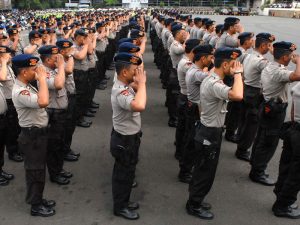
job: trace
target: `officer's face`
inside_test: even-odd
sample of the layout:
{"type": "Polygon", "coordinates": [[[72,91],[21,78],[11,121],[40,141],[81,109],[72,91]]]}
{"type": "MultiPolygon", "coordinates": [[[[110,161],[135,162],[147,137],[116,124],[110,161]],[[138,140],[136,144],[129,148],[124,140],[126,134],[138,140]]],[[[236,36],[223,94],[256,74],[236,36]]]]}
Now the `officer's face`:
{"type": "Polygon", "coordinates": [[[227,61],[227,60],[223,62],[222,65],[223,72],[225,76],[230,76],[231,74],[231,69],[234,65],[235,60],[233,60],[227,61]]]}
{"type": "Polygon", "coordinates": [[[134,76],[136,75],[136,71],[138,68],[138,66],[136,65],[129,65],[131,66],[127,69],[126,70],[126,79],[128,83],[130,83],[134,81],[134,76]]]}
{"type": "Polygon", "coordinates": [[[210,55],[203,57],[203,63],[205,67],[208,67],[213,63],[214,57],[213,55],[210,55]]]}
{"type": "Polygon", "coordinates": [[[53,69],[57,68],[56,67],[57,58],[58,54],[54,54],[52,55],[46,59],[46,62],[47,66],[53,69]]]}
{"type": "Polygon", "coordinates": [[[288,54],[283,56],[284,66],[288,66],[292,58],[293,53],[288,54]]]}
{"type": "Polygon", "coordinates": [[[9,42],[9,39],[7,38],[5,39],[1,39],[0,41],[0,45],[4,46],[8,46],[9,42]]]}
{"type": "Polygon", "coordinates": [[[22,72],[22,73],[24,77],[27,81],[31,81],[35,80],[35,77],[37,66],[32,66],[34,67],[29,67],[24,69],[22,72]]]}
{"type": "Polygon", "coordinates": [[[7,59],[7,64],[10,64],[11,60],[11,54],[9,53],[1,53],[0,55],[0,59],[5,58],[3,59],[7,59]]]}

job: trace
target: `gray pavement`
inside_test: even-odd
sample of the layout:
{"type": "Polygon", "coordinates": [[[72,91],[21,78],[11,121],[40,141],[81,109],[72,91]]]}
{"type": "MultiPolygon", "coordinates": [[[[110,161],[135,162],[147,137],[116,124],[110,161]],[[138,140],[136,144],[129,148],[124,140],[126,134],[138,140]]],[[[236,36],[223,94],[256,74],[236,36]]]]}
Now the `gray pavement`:
{"type": "MultiPolygon", "coordinates": [[[[16,177],[9,186],[0,188],[0,225],[125,225],[129,224],[144,225],[206,225],[300,225],[299,221],[277,218],[272,215],[271,208],[275,198],[271,187],[266,187],[250,182],[248,178],[249,165],[234,158],[235,145],[224,140],[222,146],[220,161],[214,185],[206,200],[212,204],[215,215],[215,219],[211,221],[204,221],[186,214],[185,205],[188,195],[188,186],[177,181],[178,163],[174,157],[175,146],[173,144],[176,129],[167,127],[167,111],[164,106],[165,92],[161,87],[158,71],[153,63],[153,55],[148,44],[148,49],[144,57],[148,80],[148,99],[147,110],[142,114],[143,132],[142,142],[140,152],[140,160],[137,171],[137,179],[139,186],[133,190],[132,200],[140,202],[141,207],[139,211],[141,216],[139,221],[129,221],[113,216],[112,212],[111,177],[113,161],[109,151],[110,132],[112,127],[111,116],[110,91],[112,80],[106,91],[96,91],[96,101],[101,103],[101,108],[93,120],[93,124],[90,129],[77,128],[75,133],[72,147],[82,155],[79,161],[75,163],[65,163],[65,169],[75,173],[69,186],[60,186],[50,183],[48,177],[45,192],[45,198],[57,200],[56,208],[57,214],[50,218],[37,218],[29,216],[29,206],[24,203],[25,191],[25,182],[23,164],[11,162],[6,158],[5,170],[15,173],[16,177]]],[[[247,31],[260,32],[270,32],[276,35],[277,40],[288,40],[300,45],[299,20],[267,17],[242,17],[241,20],[247,31]]],[[[280,143],[276,153],[270,164],[268,171],[272,177],[276,177],[282,144],[280,143]]],[[[212,16],[218,23],[224,20],[224,16],[212,16]]],[[[108,71],[111,76],[112,71],[108,71]]]]}

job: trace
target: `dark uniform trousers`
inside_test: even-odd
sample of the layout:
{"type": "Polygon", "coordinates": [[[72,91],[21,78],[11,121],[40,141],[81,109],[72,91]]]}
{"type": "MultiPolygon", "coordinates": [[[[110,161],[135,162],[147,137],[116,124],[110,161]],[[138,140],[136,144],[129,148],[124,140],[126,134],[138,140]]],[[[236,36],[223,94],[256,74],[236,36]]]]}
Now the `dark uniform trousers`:
{"type": "Polygon", "coordinates": [[[112,155],[115,159],[112,178],[112,189],[114,205],[114,209],[118,210],[128,206],[133,182],[135,177],[135,172],[138,161],[138,156],[140,143],[140,139],[143,134],[140,132],[134,135],[123,135],[113,130],[111,135],[110,150],[112,155]]]}
{"type": "Polygon", "coordinates": [[[1,172],[4,165],[4,155],[5,145],[7,133],[7,123],[6,116],[7,115],[4,114],[0,115],[0,146],[0,172],[1,172]]]}
{"type": "Polygon", "coordinates": [[[192,205],[198,206],[204,199],[210,190],[212,186],[214,181],[218,163],[219,159],[222,137],[222,128],[210,127],[205,126],[200,123],[196,128],[195,143],[195,147],[197,152],[195,162],[192,178],[189,187],[189,200],[192,205]]]}
{"type": "Polygon", "coordinates": [[[187,103],[187,96],[182,94],[183,93],[179,93],[177,100],[177,112],[178,124],[177,124],[175,137],[176,143],[176,152],[175,154],[180,158],[182,158],[183,149],[185,140],[184,138],[185,136],[186,114],[185,109],[186,109],[187,103]]]}
{"type": "Polygon", "coordinates": [[[162,60],[163,58],[166,63],[162,63],[161,66],[161,72],[160,76],[161,82],[164,86],[167,86],[168,79],[170,71],[169,66],[170,61],[169,63],[170,58],[169,54],[167,50],[164,50],[162,54],[162,60]]]}
{"type": "Polygon", "coordinates": [[[251,146],[254,140],[257,131],[258,123],[258,115],[259,107],[263,100],[263,97],[259,88],[252,87],[245,84],[244,89],[244,99],[242,104],[243,110],[243,115],[240,116],[244,118],[244,119],[239,130],[240,130],[239,137],[238,150],[241,151],[247,151],[251,146]]]}
{"type": "Polygon", "coordinates": [[[100,84],[100,83],[105,77],[106,68],[105,63],[105,52],[102,52],[96,51],[96,53],[98,60],[96,63],[96,65],[98,73],[99,76],[97,77],[96,84],[100,84]]]}
{"type": "Polygon", "coordinates": [[[19,144],[19,148],[24,155],[24,161],[27,192],[26,195],[26,201],[28,204],[35,205],[42,203],[44,187],[45,187],[45,173],[47,153],[47,143],[48,141],[47,128],[42,128],[33,127],[29,128],[21,128],[21,132],[18,140],[19,144]]]}
{"type": "Polygon", "coordinates": [[[18,147],[18,136],[20,132],[20,127],[18,121],[18,115],[11,99],[8,99],[6,100],[8,109],[6,113],[7,126],[6,145],[6,150],[8,153],[9,154],[14,154],[19,152],[18,147]]]}
{"type": "Polygon", "coordinates": [[[182,174],[191,173],[193,167],[195,162],[195,157],[196,153],[195,146],[195,141],[194,141],[196,130],[196,124],[199,124],[200,118],[199,110],[198,105],[189,101],[188,100],[185,110],[186,117],[186,121],[184,137],[184,144],[183,149],[182,158],[180,161],[180,173],[182,174]]]}
{"type": "Polygon", "coordinates": [[[259,175],[264,174],[265,171],[269,162],[273,156],[278,145],[279,139],[280,130],[284,122],[286,114],[286,110],[287,104],[285,103],[277,103],[279,104],[272,103],[272,106],[270,106],[270,102],[263,102],[260,107],[259,112],[259,125],[256,137],[252,148],[251,161],[251,173],[255,175],[259,175]]]}
{"type": "Polygon", "coordinates": [[[276,193],[277,199],[276,203],[280,207],[286,207],[292,205],[297,199],[297,195],[300,189],[300,141],[299,143],[300,137],[300,124],[296,122],[288,122],[290,123],[289,127],[283,136],[283,150],[281,156],[279,167],[279,174],[277,182],[274,191],[275,195],[276,193]]]}
{"type": "Polygon", "coordinates": [[[158,35],[156,38],[157,45],[154,53],[155,62],[158,68],[160,69],[163,63],[162,62],[163,58],[162,57],[163,49],[164,51],[162,40],[158,38],[158,35]]]}
{"type": "Polygon", "coordinates": [[[88,71],[88,94],[87,92],[88,96],[88,105],[89,107],[92,103],[92,101],[94,97],[96,89],[97,84],[96,83],[98,75],[98,71],[96,67],[94,68],[90,68],[88,71]]]}
{"type": "Polygon", "coordinates": [[[109,68],[113,60],[114,55],[116,51],[116,43],[115,39],[108,38],[108,41],[109,43],[106,49],[105,55],[107,56],[105,58],[106,62],[106,68],[109,68]]]}
{"type": "Polygon", "coordinates": [[[76,105],[77,103],[76,119],[77,121],[81,119],[89,106],[88,99],[88,71],[76,70],[74,70],[74,79],[76,90],[76,105]]]}
{"type": "Polygon", "coordinates": [[[47,164],[48,170],[50,177],[56,176],[57,175],[61,172],[63,168],[64,158],[64,143],[65,125],[67,110],[63,109],[56,109],[48,108],[47,111],[49,119],[48,139],[47,154],[47,164]]]}
{"type": "Polygon", "coordinates": [[[64,154],[68,154],[71,150],[72,139],[76,126],[76,109],[77,111],[76,104],[76,95],[74,94],[68,94],[68,106],[66,115],[65,128],[64,148],[64,154]]]}
{"type": "Polygon", "coordinates": [[[166,90],[167,100],[168,112],[169,116],[169,120],[177,120],[177,99],[180,92],[180,88],[176,69],[172,69],[168,83],[167,92],[166,90]]]}

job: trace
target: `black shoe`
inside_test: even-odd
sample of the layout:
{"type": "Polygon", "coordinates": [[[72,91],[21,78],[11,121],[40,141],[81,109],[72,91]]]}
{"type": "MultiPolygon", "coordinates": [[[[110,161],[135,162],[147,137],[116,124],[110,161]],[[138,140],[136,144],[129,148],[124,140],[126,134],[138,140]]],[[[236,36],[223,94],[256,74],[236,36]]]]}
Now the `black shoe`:
{"type": "Polygon", "coordinates": [[[268,175],[266,174],[258,175],[260,174],[255,174],[251,172],[250,171],[249,178],[254,182],[259,183],[266,186],[274,186],[276,182],[268,177],[268,175]]]}
{"type": "Polygon", "coordinates": [[[33,216],[37,216],[46,217],[53,216],[55,214],[55,210],[51,208],[46,207],[42,204],[37,206],[32,206],[31,209],[31,215],[33,216]]]}
{"type": "Polygon", "coordinates": [[[54,183],[56,183],[60,185],[66,185],[70,183],[70,180],[69,179],[64,177],[60,175],[55,175],[57,176],[50,177],[50,181],[54,183]]]}
{"type": "Polygon", "coordinates": [[[2,170],[0,174],[0,177],[2,177],[7,180],[11,180],[14,179],[14,175],[12,174],[10,174],[2,170]]]}
{"type": "Polygon", "coordinates": [[[138,185],[138,184],[135,180],[132,185],[132,188],[136,188],[138,185]]]}
{"type": "Polygon", "coordinates": [[[213,213],[212,213],[208,210],[207,210],[200,206],[199,207],[195,207],[190,204],[189,201],[188,201],[186,205],[186,209],[188,214],[198,217],[202,219],[208,220],[212,220],[214,217],[213,213]]]}
{"type": "Polygon", "coordinates": [[[9,180],[5,179],[5,178],[0,176],[0,186],[7,186],[9,184],[9,180]]]}
{"type": "Polygon", "coordinates": [[[110,76],[106,75],[105,75],[104,79],[106,80],[110,80],[110,76]]]}
{"type": "Polygon", "coordinates": [[[192,175],[189,173],[185,173],[183,174],[179,173],[178,178],[180,182],[189,184],[192,178],[192,175]]]}
{"type": "Polygon", "coordinates": [[[13,154],[9,154],[8,157],[10,160],[17,162],[23,162],[24,161],[23,156],[19,155],[21,154],[15,153],[13,154]]]}
{"type": "Polygon", "coordinates": [[[273,204],[272,210],[275,216],[280,217],[284,217],[294,219],[300,219],[300,210],[291,208],[290,206],[282,208],[278,207],[274,205],[273,204]]]}
{"type": "Polygon", "coordinates": [[[107,87],[107,85],[105,84],[101,84],[97,85],[96,89],[101,90],[105,90],[107,87]]]}
{"type": "Polygon", "coordinates": [[[167,89],[167,85],[166,84],[162,84],[162,89],[167,89]]]}
{"type": "Polygon", "coordinates": [[[206,202],[202,202],[201,205],[202,208],[206,210],[210,210],[212,208],[211,204],[210,204],[206,202]]]}
{"type": "Polygon", "coordinates": [[[174,155],[175,159],[180,160],[181,160],[182,157],[181,154],[175,153],[174,155]]]}
{"type": "Polygon", "coordinates": [[[238,141],[238,136],[236,135],[230,135],[226,133],[225,135],[225,139],[230,142],[235,143],[239,142],[238,141]]]}
{"type": "Polygon", "coordinates": [[[69,178],[68,179],[74,176],[73,175],[71,172],[70,172],[63,170],[62,170],[59,175],[65,178],[69,178]]]}
{"type": "Polygon", "coordinates": [[[70,154],[75,156],[80,157],[80,153],[77,153],[75,152],[71,149],[69,153],[70,154]]]}
{"type": "Polygon", "coordinates": [[[88,112],[92,113],[96,114],[95,113],[98,111],[93,108],[89,108],[88,111],[88,112]]]}
{"type": "Polygon", "coordinates": [[[106,85],[107,85],[107,81],[108,80],[104,79],[102,80],[101,80],[99,84],[106,85]]]}
{"type": "Polygon", "coordinates": [[[176,128],[177,126],[177,120],[169,120],[168,122],[168,126],[171,127],[172,127],[176,128]]]}
{"type": "Polygon", "coordinates": [[[139,218],[139,214],[138,213],[134,211],[129,209],[130,208],[122,208],[124,209],[116,210],[114,211],[114,215],[123,217],[124,218],[130,220],[137,220],[139,218]]]}
{"type": "Polygon", "coordinates": [[[64,160],[67,161],[71,162],[78,161],[78,156],[70,154],[69,152],[68,155],[67,153],[64,157],[64,160]]]}
{"type": "Polygon", "coordinates": [[[137,210],[139,208],[139,204],[136,202],[128,202],[128,209],[131,210],[137,210]]]}
{"type": "Polygon", "coordinates": [[[101,106],[97,103],[95,103],[93,101],[90,107],[96,109],[97,109],[101,106]]]}
{"type": "Polygon", "coordinates": [[[48,208],[52,208],[56,206],[56,202],[54,200],[50,200],[42,199],[42,205],[48,208]]]}
{"type": "Polygon", "coordinates": [[[238,149],[237,149],[235,154],[236,158],[237,158],[244,161],[250,162],[250,151],[242,151],[238,149]]]}
{"type": "Polygon", "coordinates": [[[78,121],[76,125],[80,127],[87,128],[88,128],[92,125],[91,124],[85,121],[79,121],[79,123],[78,121]]]}
{"type": "Polygon", "coordinates": [[[88,112],[85,113],[84,116],[89,117],[94,117],[96,116],[92,113],[88,111],[88,112]]]}
{"type": "Polygon", "coordinates": [[[298,209],[298,207],[297,203],[295,203],[289,206],[293,209],[298,209]]]}

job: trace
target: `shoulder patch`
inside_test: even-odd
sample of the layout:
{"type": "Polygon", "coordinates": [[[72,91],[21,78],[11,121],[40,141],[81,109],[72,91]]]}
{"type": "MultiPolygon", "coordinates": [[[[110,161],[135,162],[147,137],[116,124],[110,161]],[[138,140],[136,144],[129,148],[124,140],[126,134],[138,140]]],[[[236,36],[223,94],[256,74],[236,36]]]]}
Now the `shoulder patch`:
{"type": "Polygon", "coordinates": [[[122,93],[119,93],[125,96],[129,96],[129,92],[128,89],[126,89],[120,92],[122,93]]]}
{"type": "Polygon", "coordinates": [[[26,95],[30,96],[30,92],[27,90],[23,90],[18,94],[25,95],[26,95]]]}

